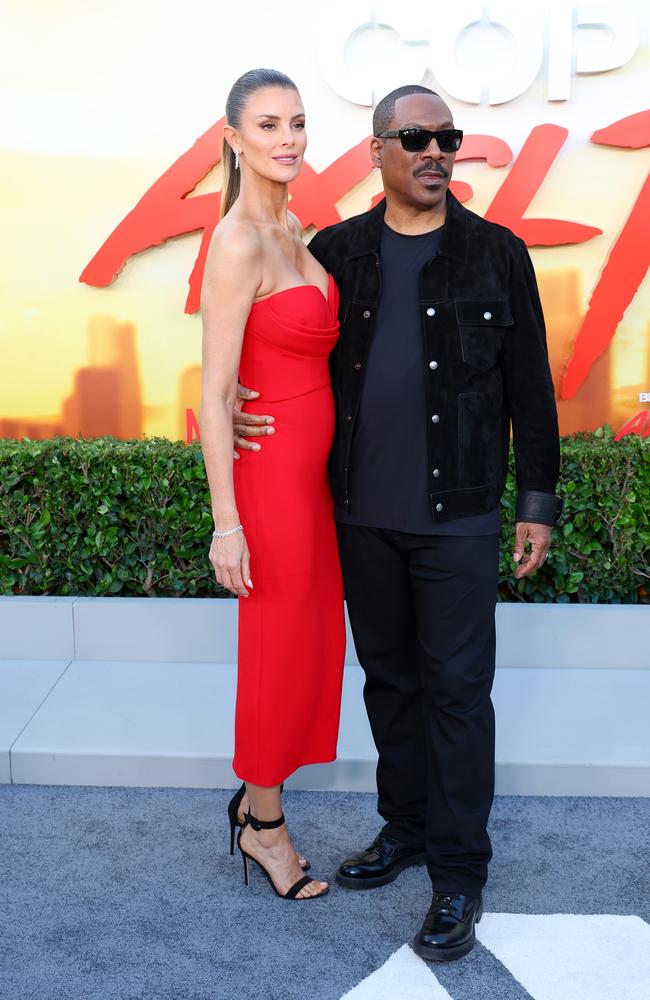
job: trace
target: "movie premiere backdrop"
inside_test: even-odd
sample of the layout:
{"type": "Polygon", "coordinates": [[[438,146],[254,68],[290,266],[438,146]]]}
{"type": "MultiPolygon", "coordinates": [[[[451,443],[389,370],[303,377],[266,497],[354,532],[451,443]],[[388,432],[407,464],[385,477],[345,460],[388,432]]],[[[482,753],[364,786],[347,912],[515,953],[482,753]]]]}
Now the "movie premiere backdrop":
{"type": "Polygon", "coordinates": [[[619,433],[650,434],[650,333],[647,271],[650,243],[648,6],[646,0],[593,3],[551,2],[337,3],[189,0],[4,0],[0,9],[2,100],[0,104],[0,198],[2,202],[0,370],[0,437],[92,436],[197,438],[201,356],[200,287],[207,247],[219,213],[220,157],[225,99],[235,77],[258,65],[288,72],[300,88],[307,112],[308,146],[303,172],[291,188],[291,204],[308,238],[315,230],[370,208],[381,196],[381,178],[369,160],[372,107],[387,92],[400,84],[422,82],[443,95],[465,135],[451,189],[475,213],[511,227],[530,247],[547,320],[549,349],[563,434],[608,423],[619,433]]]}

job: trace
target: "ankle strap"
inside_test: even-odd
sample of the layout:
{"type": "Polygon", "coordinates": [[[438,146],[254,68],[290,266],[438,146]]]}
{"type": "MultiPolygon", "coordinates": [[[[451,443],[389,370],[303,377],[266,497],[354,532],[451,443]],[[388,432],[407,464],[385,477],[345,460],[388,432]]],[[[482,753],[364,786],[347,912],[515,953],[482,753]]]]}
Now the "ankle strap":
{"type": "Polygon", "coordinates": [[[264,829],[274,829],[279,827],[286,821],[283,813],[279,819],[271,821],[262,821],[253,816],[250,810],[245,815],[245,822],[250,825],[254,830],[258,831],[264,829]]]}

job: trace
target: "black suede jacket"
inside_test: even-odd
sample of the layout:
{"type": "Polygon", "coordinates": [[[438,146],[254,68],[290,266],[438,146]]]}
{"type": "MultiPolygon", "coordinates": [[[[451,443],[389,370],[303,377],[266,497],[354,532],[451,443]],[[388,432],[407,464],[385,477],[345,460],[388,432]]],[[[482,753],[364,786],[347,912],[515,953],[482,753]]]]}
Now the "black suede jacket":
{"type": "MultiPolygon", "coordinates": [[[[464,207],[448,191],[446,220],[437,256],[425,264],[420,273],[420,308],[427,381],[426,405],[421,417],[427,423],[430,509],[435,522],[486,512],[498,505],[505,486],[511,423],[513,436],[518,492],[515,520],[555,525],[563,504],[555,494],[560,458],[557,413],[547,351],[544,320],[533,267],[524,242],[506,228],[486,221],[464,207]]],[[[330,478],[336,503],[348,504],[352,442],[363,384],[364,370],[380,296],[380,245],[386,203],[383,199],[373,210],[318,232],[309,244],[310,251],[333,276],[340,291],[340,339],[329,360],[337,412],[337,426],[330,461],[330,478]]]]}

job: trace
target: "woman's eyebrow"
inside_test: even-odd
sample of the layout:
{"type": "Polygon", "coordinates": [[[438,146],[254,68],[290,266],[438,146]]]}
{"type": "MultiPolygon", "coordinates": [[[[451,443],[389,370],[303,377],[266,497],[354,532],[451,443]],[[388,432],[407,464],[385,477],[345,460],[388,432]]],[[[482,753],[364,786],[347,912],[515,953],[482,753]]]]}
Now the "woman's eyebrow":
{"type": "MultiPolygon", "coordinates": [[[[265,118],[275,120],[280,120],[281,116],[272,114],[258,114],[255,118],[265,118]]],[[[292,116],[291,120],[298,118],[304,118],[306,113],[302,112],[292,116]]]]}

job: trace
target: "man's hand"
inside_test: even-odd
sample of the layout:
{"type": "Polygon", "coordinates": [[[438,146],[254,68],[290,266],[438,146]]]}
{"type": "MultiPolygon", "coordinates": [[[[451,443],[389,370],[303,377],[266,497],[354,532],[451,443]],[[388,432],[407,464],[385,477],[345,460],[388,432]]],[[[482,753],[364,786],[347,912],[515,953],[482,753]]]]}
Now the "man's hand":
{"type": "MultiPolygon", "coordinates": [[[[245,401],[257,399],[260,393],[238,384],[238,391],[233,414],[233,431],[235,448],[245,450],[260,451],[261,444],[247,440],[247,438],[276,433],[274,427],[269,425],[273,424],[274,417],[266,415],[259,415],[243,412],[241,408],[245,401]]],[[[234,450],[234,459],[240,459],[239,452],[234,450]]]]}
{"type": "Polygon", "coordinates": [[[515,526],[515,543],[513,558],[518,564],[514,576],[519,579],[531,574],[545,562],[550,547],[552,530],[550,526],[542,524],[525,522],[517,522],[515,526]],[[527,541],[531,542],[531,552],[524,551],[527,541]]]}

